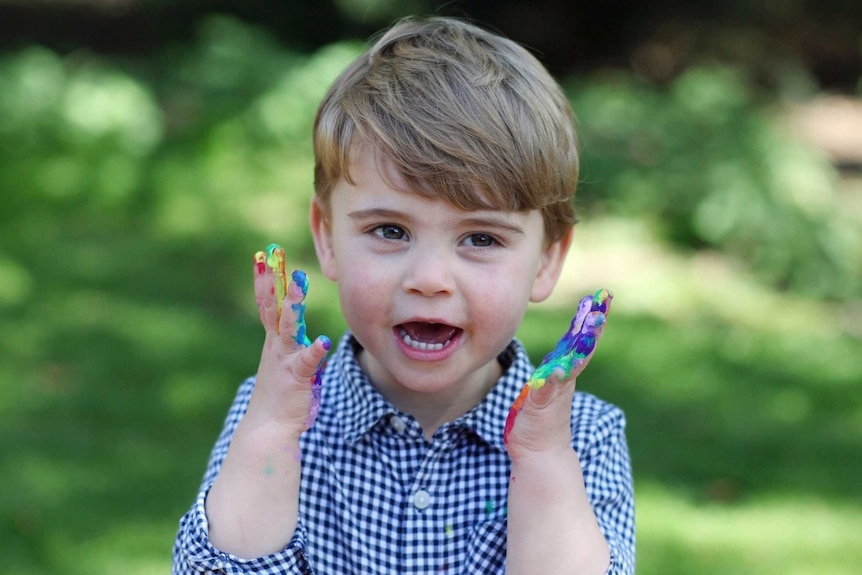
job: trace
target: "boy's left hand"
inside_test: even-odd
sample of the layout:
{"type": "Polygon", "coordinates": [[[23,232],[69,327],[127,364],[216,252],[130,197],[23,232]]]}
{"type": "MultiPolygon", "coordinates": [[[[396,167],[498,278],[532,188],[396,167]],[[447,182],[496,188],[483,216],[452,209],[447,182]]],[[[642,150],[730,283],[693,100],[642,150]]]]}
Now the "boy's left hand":
{"type": "Polygon", "coordinates": [[[504,433],[504,441],[510,456],[514,459],[527,454],[558,449],[570,450],[571,438],[571,406],[576,384],[576,378],[586,367],[602,334],[613,296],[609,291],[602,289],[593,296],[586,296],[580,302],[577,314],[573,319],[570,328],[562,337],[553,351],[547,355],[522,390],[509,412],[504,433]]]}

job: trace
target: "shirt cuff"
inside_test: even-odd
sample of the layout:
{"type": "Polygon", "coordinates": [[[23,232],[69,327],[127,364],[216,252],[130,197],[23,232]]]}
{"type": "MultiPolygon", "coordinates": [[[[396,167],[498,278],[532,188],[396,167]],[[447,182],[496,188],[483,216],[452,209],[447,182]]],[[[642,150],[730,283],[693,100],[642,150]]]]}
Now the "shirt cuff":
{"type": "Polygon", "coordinates": [[[614,551],[612,547],[610,550],[610,563],[605,575],[634,575],[634,565],[629,565],[628,562],[620,558],[614,551]]]}
{"type": "Polygon", "coordinates": [[[181,519],[174,561],[184,563],[194,572],[210,572],[230,574],[255,573],[277,573],[313,575],[307,556],[306,548],[307,534],[304,526],[299,520],[293,537],[283,550],[273,554],[253,559],[243,559],[229,553],[223,552],[214,547],[209,540],[205,503],[209,487],[200,492],[191,510],[181,519]]]}

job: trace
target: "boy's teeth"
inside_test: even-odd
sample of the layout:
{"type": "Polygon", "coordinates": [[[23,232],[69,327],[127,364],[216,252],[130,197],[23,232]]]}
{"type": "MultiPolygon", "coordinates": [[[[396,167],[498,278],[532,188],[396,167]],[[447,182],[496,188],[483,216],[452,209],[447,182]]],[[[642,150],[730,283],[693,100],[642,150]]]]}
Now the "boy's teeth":
{"type": "Polygon", "coordinates": [[[415,349],[426,350],[441,350],[448,345],[452,340],[448,340],[444,343],[427,343],[414,340],[403,329],[399,332],[405,344],[415,349]]]}

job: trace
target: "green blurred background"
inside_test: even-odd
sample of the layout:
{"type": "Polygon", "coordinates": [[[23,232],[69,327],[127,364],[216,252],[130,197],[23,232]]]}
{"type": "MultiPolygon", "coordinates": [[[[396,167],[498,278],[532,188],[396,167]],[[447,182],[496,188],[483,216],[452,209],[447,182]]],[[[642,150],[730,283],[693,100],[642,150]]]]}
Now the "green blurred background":
{"type": "Polygon", "coordinates": [[[336,336],[343,330],[334,287],[317,270],[305,216],[313,182],[310,131],[316,106],[328,84],[373,32],[407,12],[473,17],[532,47],[564,85],[576,111],[584,149],[579,205],[582,221],[560,285],[552,300],[531,308],[520,335],[537,360],[552,347],[582,295],[603,286],[615,291],[614,312],[598,354],[578,385],[624,408],[635,473],[639,574],[851,574],[862,564],[862,8],[855,0],[682,2],[429,1],[339,0],[311,2],[156,0],[0,0],[0,527],[0,574],[166,574],[178,519],[192,503],[209,453],[238,383],[255,370],[262,340],[252,293],[251,255],[274,240],[285,246],[290,263],[310,271],[309,330],[336,336]]]}

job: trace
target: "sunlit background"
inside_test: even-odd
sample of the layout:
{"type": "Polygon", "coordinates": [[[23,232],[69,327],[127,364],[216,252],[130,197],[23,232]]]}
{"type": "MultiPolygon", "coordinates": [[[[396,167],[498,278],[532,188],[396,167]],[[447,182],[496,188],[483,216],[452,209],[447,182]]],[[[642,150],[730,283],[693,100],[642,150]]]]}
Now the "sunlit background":
{"type": "Polygon", "coordinates": [[[0,0],[0,574],[166,574],[177,521],[193,501],[208,455],[239,381],[255,370],[262,340],[252,293],[252,253],[276,240],[286,248],[290,264],[310,271],[309,329],[336,337],[343,329],[334,288],[317,270],[305,216],[312,183],[310,132],[315,108],[330,81],[362,49],[366,37],[407,12],[470,16],[531,47],[562,82],[576,111],[583,147],[580,223],[561,284],[550,301],[531,308],[520,334],[537,361],[554,345],[582,295],[604,286],[615,291],[614,309],[598,354],[578,385],[624,408],[635,474],[639,574],[858,574],[862,560],[862,8],[856,0],[683,2],[342,0],[312,2],[155,0],[0,0]]]}

